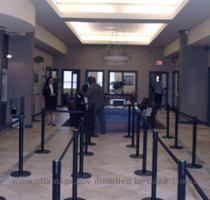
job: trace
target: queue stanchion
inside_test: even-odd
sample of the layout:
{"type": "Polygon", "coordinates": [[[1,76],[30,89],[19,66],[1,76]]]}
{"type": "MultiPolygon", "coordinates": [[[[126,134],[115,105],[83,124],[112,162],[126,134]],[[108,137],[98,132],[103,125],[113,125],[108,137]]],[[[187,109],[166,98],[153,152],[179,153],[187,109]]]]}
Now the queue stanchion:
{"type": "Polygon", "coordinates": [[[151,176],[152,174],[152,172],[147,170],[147,129],[148,129],[147,125],[148,127],[147,122],[147,117],[144,117],[143,127],[144,131],[143,147],[143,153],[142,166],[142,170],[136,170],[135,173],[136,175],[141,176],[151,176]]]}
{"type": "Polygon", "coordinates": [[[79,136],[78,130],[75,129],[73,132],[73,167],[72,172],[73,170],[72,175],[72,197],[64,199],[67,200],[83,200],[83,198],[79,198],[77,194],[78,178],[78,134],[79,136]]]}
{"type": "Polygon", "coordinates": [[[46,154],[50,153],[50,151],[45,149],[45,115],[46,117],[45,113],[46,113],[44,108],[43,107],[41,114],[42,119],[41,122],[41,146],[40,144],[41,148],[41,149],[35,151],[35,153],[40,154],[46,154]]]}
{"type": "Polygon", "coordinates": [[[178,162],[178,184],[177,199],[180,200],[185,200],[186,196],[186,161],[182,160],[178,162]]]}
{"type": "Polygon", "coordinates": [[[6,200],[6,198],[5,198],[1,196],[0,195],[0,200],[6,200]]]}
{"type": "Polygon", "coordinates": [[[92,152],[88,151],[89,136],[90,131],[89,128],[89,113],[88,112],[90,111],[87,111],[85,115],[85,124],[84,122],[85,127],[84,131],[85,133],[85,150],[84,155],[87,156],[92,156],[95,154],[92,152]]]}
{"type": "Polygon", "coordinates": [[[135,117],[136,113],[135,112],[135,108],[133,104],[132,107],[132,125],[131,129],[132,133],[131,140],[131,144],[130,144],[125,147],[131,148],[135,148],[135,117]]]}
{"type": "Polygon", "coordinates": [[[187,164],[188,169],[189,168],[193,168],[198,169],[202,168],[202,165],[196,163],[196,158],[197,142],[197,127],[198,121],[196,117],[194,117],[193,120],[193,129],[192,144],[192,162],[189,164],[187,164]]]}
{"type": "Polygon", "coordinates": [[[179,116],[179,112],[178,108],[176,108],[175,119],[175,134],[174,141],[174,145],[170,146],[171,149],[182,149],[183,147],[178,145],[178,132],[179,134],[178,130],[179,132],[178,126],[179,116]]]}
{"type": "Polygon", "coordinates": [[[95,109],[95,105],[93,105],[93,111],[92,116],[93,114],[93,120],[92,118],[93,122],[92,133],[92,137],[98,137],[98,136],[95,132],[95,118],[96,120],[95,113],[96,115],[95,109]]]}
{"type": "Polygon", "coordinates": [[[91,174],[86,172],[84,172],[84,118],[81,118],[80,135],[80,150],[79,157],[80,155],[79,160],[79,167],[78,178],[82,178],[86,179],[91,177],[91,174]]]}
{"type": "Polygon", "coordinates": [[[157,171],[158,155],[158,132],[159,131],[155,130],[153,132],[153,145],[152,162],[152,175],[151,192],[151,197],[144,198],[143,200],[162,200],[161,198],[157,198],[156,196],[157,186],[157,171]]]}
{"type": "Polygon", "coordinates": [[[19,170],[17,171],[12,172],[11,175],[13,177],[26,177],[31,175],[31,172],[28,171],[24,171],[23,169],[24,155],[23,157],[24,149],[24,118],[23,114],[20,114],[19,119],[19,170]]]}
{"type": "Polygon", "coordinates": [[[89,109],[88,111],[89,115],[88,120],[88,145],[93,146],[97,145],[95,144],[97,143],[93,143],[91,140],[92,135],[93,135],[95,123],[94,124],[95,119],[94,112],[94,107],[91,107],[90,111],[89,109]]]}
{"type": "Polygon", "coordinates": [[[173,136],[170,136],[170,107],[168,104],[166,107],[167,114],[166,112],[166,135],[162,137],[168,139],[173,139],[173,136]]]}
{"type": "Polygon", "coordinates": [[[141,156],[139,150],[140,152],[140,117],[141,115],[139,111],[137,112],[136,127],[136,152],[135,154],[131,154],[130,157],[133,158],[143,158],[143,157],[142,153],[141,156]]]}
{"type": "Polygon", "coordinates": [[[132,136],[130,135],[131,129],[131,104],[128,104],[128,126],[127,135],[124,136],[124,138],[129,138],[132,136]]]}
{"type": "Polygon", "coordinates": [[[52,198],[53,196],[52,200],[60,200],[61,196],[61,161],[59,160],[53,160],[53,176],[52,191],[52,198]]]}
{"type": "Polygon", "coordinates": [[[20,98],[20,114],[24,115],[24,107],[25,101],[23,96],[21,97],[20,98]]]}

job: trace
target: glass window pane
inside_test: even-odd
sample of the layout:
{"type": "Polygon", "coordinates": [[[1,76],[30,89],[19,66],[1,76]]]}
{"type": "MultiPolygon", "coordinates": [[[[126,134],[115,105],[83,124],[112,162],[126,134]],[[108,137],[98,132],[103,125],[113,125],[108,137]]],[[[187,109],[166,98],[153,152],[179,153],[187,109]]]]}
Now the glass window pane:
{"type": "Polygon", "coordinates": [[[64,71],[64,82],[68,81],[71,82],[72,75],[72,71],[64,71]]]}
{"type": "Polygon", "coordinates": [[[71,82],[64,82],[64,87],[63,85],[64,89],[71,89],[71,82]]]}

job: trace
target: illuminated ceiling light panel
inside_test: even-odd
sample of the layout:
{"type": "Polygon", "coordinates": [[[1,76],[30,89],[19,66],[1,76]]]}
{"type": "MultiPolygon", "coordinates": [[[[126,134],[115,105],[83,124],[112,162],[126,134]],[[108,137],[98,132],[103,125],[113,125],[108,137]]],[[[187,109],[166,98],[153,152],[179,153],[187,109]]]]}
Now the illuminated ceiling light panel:
{"type": "Polygon", "coordinates": [[[166,24],[158,23],[149,23],[145,24],[139,23],[131,23],[133,24],[125,23],[116,24],[110,23],[98,23],[78,22],[66,22],[66,23],[78,38],[83,44],[114,44],[137,45],[149,45],[164,28],[165,28],[166,24]]]}
{"type": "Polygon", "coordinates": [[[70,18],[85,18],[89,19],[93,18],[93,19],[97,18],[106,19],[132,19],[147,20],[145,19],[154,20],[170,20],[174,18],[182,8],[186,5],[189,0],[47,0],[48,2],[61,17],[70,18]]]}

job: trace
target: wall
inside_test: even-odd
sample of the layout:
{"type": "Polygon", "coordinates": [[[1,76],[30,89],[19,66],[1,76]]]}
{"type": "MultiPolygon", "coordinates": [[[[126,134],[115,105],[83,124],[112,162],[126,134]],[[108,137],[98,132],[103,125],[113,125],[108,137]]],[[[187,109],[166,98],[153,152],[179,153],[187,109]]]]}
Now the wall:
{"type": "Polygon", "coordinates": [[[53,67],[53,55],[47,52],[37,48],[34,48],[34,53],[33,57],[35,58],[35,57],[39,56],[43,57],[44,61],[39,63],[35,62],[34,62],[33,66],[35,79],[37,79],[38,80],[34,80],[33,87],[33,114],[35,114],[41,111],[41,109],[44,103],[43,98],[42,91],[45,81],[45,70],[46,66],[51,67],[53,67]]]}
{"type": "MultiPolygon", "coordinates": [[[[13,58],[9,60],[8,65],[8,97],[9,103],[11,99],[15,98],[19,100],[19,99],[22,95],[25,99],[25,108],[24,106],[26,119],[25,120],[25,125],[29,127],[32,126],[32,95],[33,73],[33,56],[34,36],[31,32],[31,34],[27,34],[26,36],[14,36],[10,37],[9,51],[13,56],[13,58]]],[[[11,108],[9,104],[8,109],[9,116],[10,118],[10,112],[11,108]]],[[[19,104],[18,107],[19,109],[19,104]]]]}
{"type": "Polygon", "coordinates": [[[69,52],[68,56],[57,56],[54,61],[55,67],[58,68],[81,69],[81,84],[85,83],[85,70],[90,69],[94,69],[105,70],[105,91],[107,92],[108,73],[106,72],[109,70],[132,70],[130,71],[136,70],[138,73],[138,82],[137,87],[139,100],[141,100],[144,96],[148,96],[149,76],[149,71],[167,71],[172,69],[166,66],[155,66],[156,59],[162,58],[162,49],[153,47],[143,47],[131,46],[130,49],[132,57],[127,66],[106,66],[102,61],[102,55],[105,49],[105,46],[87,46],[82,47],[76,46],[70,48],[68,52],[69,52]]]}

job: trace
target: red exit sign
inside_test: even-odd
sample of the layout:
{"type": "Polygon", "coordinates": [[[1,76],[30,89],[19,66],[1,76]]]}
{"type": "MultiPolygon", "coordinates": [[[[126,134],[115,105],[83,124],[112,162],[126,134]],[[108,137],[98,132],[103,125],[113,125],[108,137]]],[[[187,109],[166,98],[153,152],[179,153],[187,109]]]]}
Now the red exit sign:
{"type": "Polygon", "coordinates": [[[155,64],[158,66],[162,66],[163,64],[163,60],[161,59],[157,59],[159,60],[156,60],[155,64]]]}

